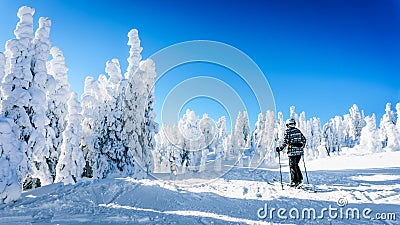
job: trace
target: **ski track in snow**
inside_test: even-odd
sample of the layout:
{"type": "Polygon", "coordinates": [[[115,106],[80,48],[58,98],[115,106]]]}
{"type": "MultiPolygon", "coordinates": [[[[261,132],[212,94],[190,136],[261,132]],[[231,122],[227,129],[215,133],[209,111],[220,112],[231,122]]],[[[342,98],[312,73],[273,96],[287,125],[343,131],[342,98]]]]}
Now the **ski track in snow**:
{"type": "MultiPolygon", "coordinates": [[[[178,185],[184,181],[171,181],[150,179],[136,180],[129,178],[122,178],[87,181],[72,185],[53,184],[23,193],[22,197],[14,203],[0,206],[0,224],[161,224],[400,224],[400,168],[397,163],[400,156],[400,152],[378,153],[367,156],[335,156],[306,163],[310,181],[318,192],[313,193],[285,186],[282,191],[280,183],[275,181],[280,179],[279,170],[260,168],[252,171],[247,168],[234,168],[226,175],[213,181],[195,185],[178,185]],[[385,221],[360,219],[291,219],[283,220],[278,218],[276,213],[273,218],[268,218],[261,220],[257,217],[257,210],[267,204],[269,208],[278,208],[282,207],[288,210],[295,207],[300,210],[307,207],[312,207],[317,211],[330,206],[339,208],[337,203],[338,199],[345,199],[347,205],[342,208],[355,207],[361,210],[368,207],[372,210],[371,217],[378,213],[396,213],[396,221],[387,220],[385,221]],[[342,162],[357,162],[348,166],[342,162]]],[[[284,183],[289,181],[287,161],[283,161],[284,183]]],[[[193,182],[200,182],[198,177],[196,180],[185,180],[186,184],[193,182]]]]}

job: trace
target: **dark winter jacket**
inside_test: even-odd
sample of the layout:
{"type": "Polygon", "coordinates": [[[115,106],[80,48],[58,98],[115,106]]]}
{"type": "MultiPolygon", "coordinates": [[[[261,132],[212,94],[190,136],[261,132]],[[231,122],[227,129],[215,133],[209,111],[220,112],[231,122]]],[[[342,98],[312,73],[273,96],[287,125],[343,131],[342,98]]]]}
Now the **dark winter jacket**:
{"type": "Polygon", "coordinates": [[[285,131],[284,136],[284,140],[282,145],[281,146],[282,149],[286,147],[286,145],[288,149],[287,152],[288,156],[292,156],[303,155],[304,151],[303,150],[305,146],[306,142],[306,139],[299,129],[298,129],[294,127],[290,127],[285,131]]]}

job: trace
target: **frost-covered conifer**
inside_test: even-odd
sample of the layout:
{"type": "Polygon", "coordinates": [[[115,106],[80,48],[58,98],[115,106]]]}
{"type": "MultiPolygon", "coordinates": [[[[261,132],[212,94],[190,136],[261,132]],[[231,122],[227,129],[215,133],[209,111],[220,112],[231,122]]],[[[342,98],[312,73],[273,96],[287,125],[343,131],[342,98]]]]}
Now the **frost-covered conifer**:
{"type": "Polygon", "coordinates": [[[84,92],[82,96],[82,113],[83,117],[82,124],[82,133],[81,148],[83,152],[86,162],[84,170],[83,176],[87,177],[102,178],[104,177],[104,170],[107,170],[107,162],[102,159],[101,156],[98,141],[98,137],[101,133],[100,112],[100,103],[101,105],[99,83],[92,77],[86,77],[85,82],[84,88],[84,92]]]}
{"type": "Polygon", "coordinates": [[[222,166],[222,160],[226,151],[228,147],[228,137],[226,129],[226,120],[225,116],[221,116],[216,123],[217,134],[215,142],[215,169],[216,171],[220,171],[222,166]]]}
{"type": "Polygon", "coordinates": [[[275,113],[272,111],[268,110],[266,113],[265,117],[265,121],[263,131],[263,135],[261,140],[262,146],[265,152],[263,157],[266,165],[275,165],[276,151],[275,153],[276,143],[276,139],[275,141],[276,133],[276,128],[275,130],[276,124],[275,113]]]}
{"type": "Polygon", "coordinates": [[[254,126],[254,131],[252,132],[251,141],[251,145],[255,153],[255,157],[258,158],[258,161],[262,160],[264,156],[264,150],[265,150],[261,143],[262,135],[263,137],[264,123],[265,121],[263,113],[259,113],[258,118],[254,126]]]}
{"type": "Polygon", "coordinates": [[[356,145],[357,152],[367,152],[365,153],[374,152],[380,152],[382,149],[382,144],[378,137],[379,133],[377,128],[376,127],[376,121],[375,114],[371,115],[373,116],[369,116],[365,117],[366,126],[362,128],[361,134],[360,137],[360,143],[357,147],[356,145]]]}
{"type": "Polygon", "coordinates": [[[11,124],[12,122],[3,117],[0,117],[0,204],[4,203],[8,203],[15,200],[19,198],[21,193],[21,185],[19,181],[18,172],[18,168],[25,155],[21,148],[18,139],[15,135],[11,124]]]}
{"type": "Polygon", "coordinates": [[[351,137],[353,141],[352,145],[358,144],[360,139],[362,129],[364,124],[363,119],[362,113],[360,113],[358,106],[355,104],[349,109],[350,115],[349,127],[350,131],[350,137],[351,137]]]}
{"type": "Polygon", "coordinates": [[[6,44],[6,55],[7,59],[6,68],[6,74],[3,80],[2,90],[3,94],[2,109],[2,114],[8,118],[12,119],[16,125],[15,130],[18,130],[17,136],[22,142],[22,148],[26,156],[25,160],[19,170],[20,179],[24,181],[24,187],[29,188],[41,185],[49,184],[53,181],[48,164],[49,150],[45,140],[47,133],[48,119],[46,115],[47,104],[46,91],[47,88],[52,88],[54,81],[47,73],[46,68],[46,63],[49,53],[50,44],[49,37],[50,26],[51,24],[50,20],[45,18],[40,18],[38,29],[33,39],[33,18],[34,8],[24,6],[20,8],[17,15],[20,19],[14,32],[16,39],[9,40],[6,44]]]}
{"type": "Polygon", "coordinates": [[[49,160],[50,164],[50,168],[53,178],[56,174],[56,166],[60,155],[60,151],[61,145],[63,141],[63,133],[65,129],[66,125],[66,117],[68,113],[67,106],[68,98],[65,97],[70,95],[70,87],[67,76],[68,68],[65,64],[65,59],[63,54],[61,50],[57,47],[51,47],[50,52],[52,58],[46,65],[48,73],[53,76],[55,83],[54,88],[50,90],[47,90],[48,106],[46,114],[50,121],[47,131],[47,143],[49,147],[50,152],[50,156],[49,160]]]}
{"type": "Polygon", "coordinates": [[[68,102],[68,114],[66,118],[66,127],[63,133],[63,141],[60,150],[60,156],[56,168],[56,177],[55,182],[62,182],[66,184],[76,183],[80,179],[82,175],[85,162],[82,151],[79,146],[80,142],[82,128],[81,127],[82,116],[81,113],[81,108],[80,104],[77,99],[77,95],[75,93],[71,93],[68,102]]]}
{"type": "Polygon", "coordinates": [[[130,54],[127,60],[128,62],[128,68],[125,74],[125,78],[127,79],[134,74],[137,69],[142,58],[141,53],[143,48],[141,47],[139,38],[138,31],[137,29],[132,29],[128,34],[128,44],[130,47],[130,54]]]}
{"type": "Polygon", "coordinates": [[[400,140],[399,133],[396,127],[396,125],[395,112],[391,110],[391,104],[387,102],[386,106],[385,113],[381,119],[380,122],[380,130],[379,128],[380,139],[384,148],[389,151],[396,150],[400,148],[400,140]]]}

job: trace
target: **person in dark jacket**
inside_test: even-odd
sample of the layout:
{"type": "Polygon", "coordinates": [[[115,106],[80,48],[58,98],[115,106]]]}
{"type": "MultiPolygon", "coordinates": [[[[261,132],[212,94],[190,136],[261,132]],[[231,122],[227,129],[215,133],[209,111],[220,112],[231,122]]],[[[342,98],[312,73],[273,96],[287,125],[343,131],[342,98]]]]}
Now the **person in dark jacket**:
{"type": "Polygon", "coordinates": [[[289,159],[289,164],[291,177],[291,181],[290,186],[297,186],[302,183],[303,178],[302,173],[298,164],[299,164],[301,158],[304,153],[303,149],[306,143],[306,139],[299,129],[295,128],[296,124],[295,120],[292,118],[286,121],[287,128],[284,135],[284,139],[282,144],[275,149],[279,153],[287,146],[287,152],[289,159]]]}

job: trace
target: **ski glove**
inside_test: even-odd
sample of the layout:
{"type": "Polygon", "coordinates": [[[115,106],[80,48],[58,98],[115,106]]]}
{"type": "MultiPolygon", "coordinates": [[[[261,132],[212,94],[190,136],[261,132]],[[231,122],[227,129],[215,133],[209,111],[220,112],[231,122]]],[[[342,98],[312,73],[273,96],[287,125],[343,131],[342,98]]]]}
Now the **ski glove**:
{"type": "Polygon", "coordinates": [[[276,151],[279,152],[283,150],[283,148],[281,147],[276,147],[276,151]]]}

